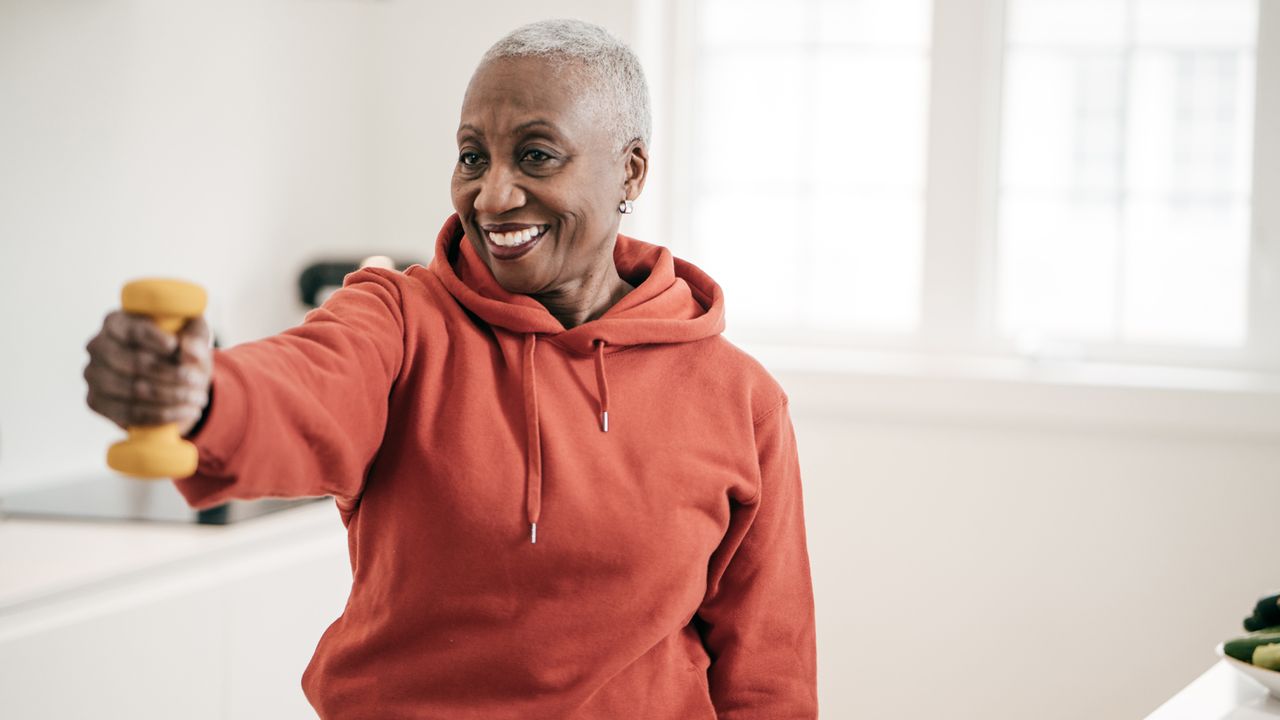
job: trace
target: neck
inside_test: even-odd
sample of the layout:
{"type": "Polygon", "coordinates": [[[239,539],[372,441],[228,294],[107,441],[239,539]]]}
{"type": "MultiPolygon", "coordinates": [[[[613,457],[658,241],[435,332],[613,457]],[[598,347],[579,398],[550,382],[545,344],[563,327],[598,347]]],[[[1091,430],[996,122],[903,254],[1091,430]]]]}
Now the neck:
{"type": "Polygon", "coordinates": [[[622,279],[613,263],[609,262],[603,269],[550,292],[534,296],[567,330],[600,317],[611,307],[634,288],[622,279]]]}

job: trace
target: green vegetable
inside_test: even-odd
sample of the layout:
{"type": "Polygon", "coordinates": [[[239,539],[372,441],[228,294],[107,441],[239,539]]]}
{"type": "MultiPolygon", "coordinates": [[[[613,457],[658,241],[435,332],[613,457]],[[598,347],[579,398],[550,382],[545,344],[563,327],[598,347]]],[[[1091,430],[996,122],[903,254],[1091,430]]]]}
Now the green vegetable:
{"type": "Polygon", "coordinates": [[[1224,654],[1243,662],[1252,663],[1255,650],[1260,647],[1280,643],[1280,626],[1276,626],[1250,633],[1248,635],[1230,640],[1224,643],[1224,654]]]}
{"type": "Polygon", "coordinates": [[[1254,649],[1252,656],[1252,664],[1272,670],[1280,670],[1280,643],[1275,644],[1261,645],[1254,649]]]}

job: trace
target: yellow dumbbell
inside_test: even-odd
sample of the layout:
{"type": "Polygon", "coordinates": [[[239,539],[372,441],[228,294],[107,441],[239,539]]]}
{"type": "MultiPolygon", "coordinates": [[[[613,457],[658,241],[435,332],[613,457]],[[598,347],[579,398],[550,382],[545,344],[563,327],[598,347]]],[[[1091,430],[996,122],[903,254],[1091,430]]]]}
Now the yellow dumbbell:
{"type": "MultiPolygon", "coordinates": [[[[151,426],[129,426],[127,439],[113,444],[108,451],[107,462],[110,467],[126,475],[147,479],[184,478],[194,473],[198,463],[198,453],[195,446],[181,437],[176,422],[151,426]]],[[[127,283],[122,289],[121,298],[122,309],[128,313],[149,316],[159,328],[171,334],[177,334],[188,320],[203,314],[207,301],[206,291],[194,284],[177,280],[149,278],[127,283]]]]}

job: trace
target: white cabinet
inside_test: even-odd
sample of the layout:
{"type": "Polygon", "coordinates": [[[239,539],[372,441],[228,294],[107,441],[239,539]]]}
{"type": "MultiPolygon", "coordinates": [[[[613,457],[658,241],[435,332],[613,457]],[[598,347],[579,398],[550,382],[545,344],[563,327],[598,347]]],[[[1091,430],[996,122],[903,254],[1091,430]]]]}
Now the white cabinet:
{"type": "Polygon", "coordinates": [[[116,607],[103,614],[67,613],[63,618],[47,617],[26,634],[10,632],[0,646],[0,689],[4,717],[24,720],[78,718],[187,718],[191,720],[222,720],[225,657],[222,612],[217,594],[205,592],[154,598],[116,607]]]}
{"type": "MultiPolygon", "coordinates": [[[[308,718],[313,720],[317,717],[302,693],[301,677],[323,632],[341,613],[350,588],[351,577],[344,536],[340,548],[326,542],[311,546],[261,572],[227,585],[225,596],[227,613],[226,652],[227,700],[225,718],[308,718]]],[[[341,527],[335,510],[333,522],[341,527]]]]}
{"type": "Polygon", "coordinates": [[[10,720],[101,718],[211,720],[316,718],[301,690],[300,678],[324,629],[341,614],[351,584],[345,533],[331,500],[224,527],[175,527],[7,520],[0,523],[0,716],[10,720]],[[115,558],[120,566],[107,575],[100,568],[104,557],[115,558]]]}

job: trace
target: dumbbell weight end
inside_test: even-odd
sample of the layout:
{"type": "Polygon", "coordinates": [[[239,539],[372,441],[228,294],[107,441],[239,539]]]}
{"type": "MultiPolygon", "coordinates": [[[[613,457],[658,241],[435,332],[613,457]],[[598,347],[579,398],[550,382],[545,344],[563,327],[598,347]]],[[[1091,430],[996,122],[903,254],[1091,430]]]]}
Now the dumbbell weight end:
{"type": "Polygon", "coordinates": [[[128,438],[112,445],[108,450],[107,463],[112,469],[132,477],[148,479],[184,478],[194,474],[198,463],[198,450],[193,444],[181,438],[175,422],[156,426],[133,426],[128,429],[128,438]]]}

